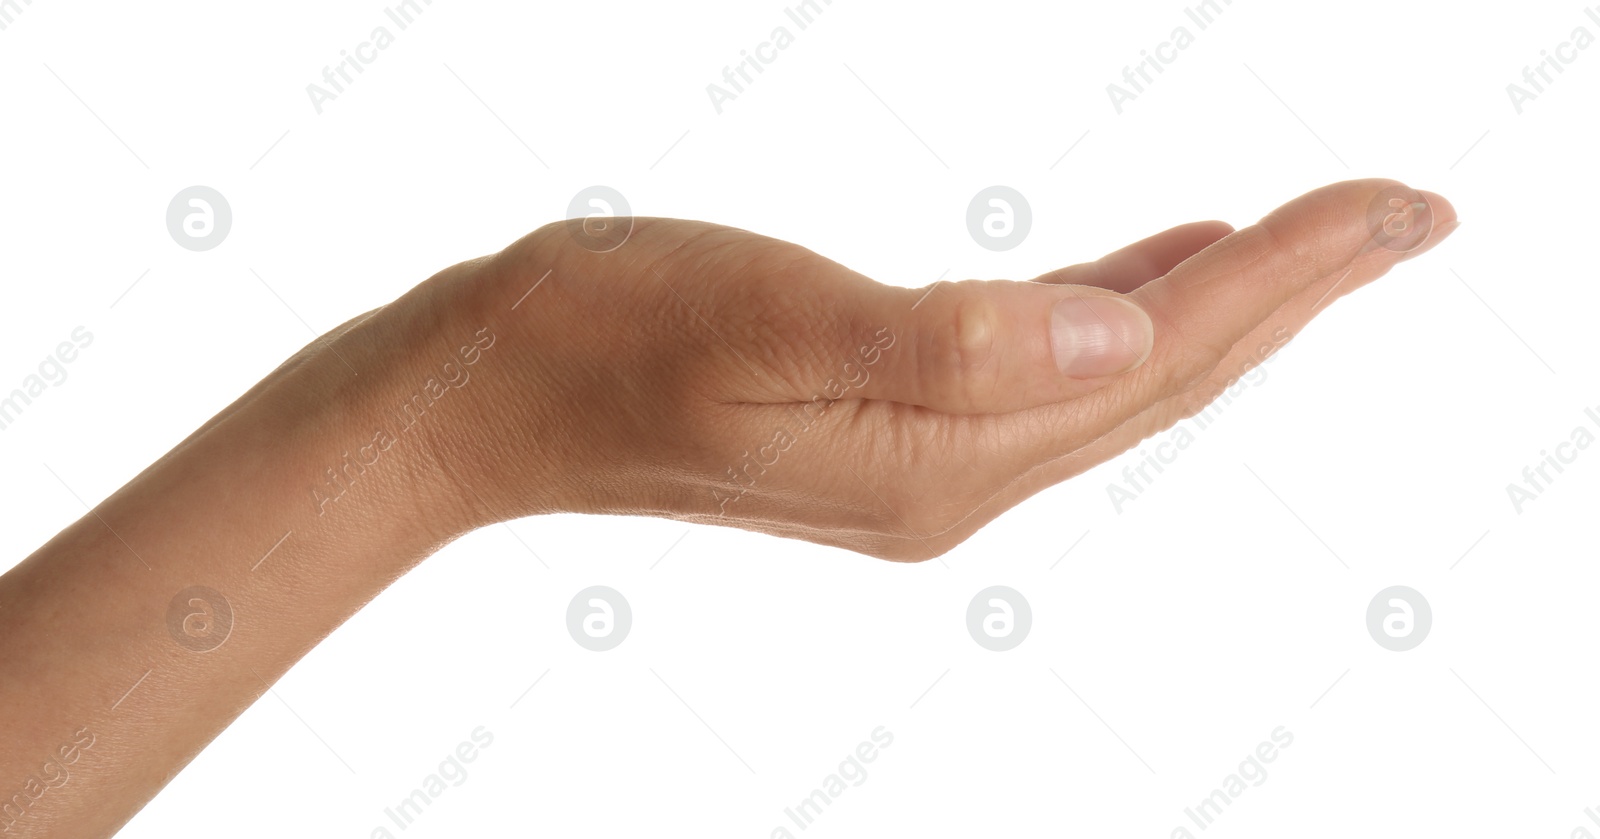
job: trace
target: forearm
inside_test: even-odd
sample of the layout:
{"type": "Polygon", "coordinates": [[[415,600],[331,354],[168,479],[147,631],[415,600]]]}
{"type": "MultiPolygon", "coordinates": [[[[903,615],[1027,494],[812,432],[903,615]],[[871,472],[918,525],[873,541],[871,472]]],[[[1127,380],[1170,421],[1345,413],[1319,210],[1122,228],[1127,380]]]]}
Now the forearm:
{"type": "Polygon", "coordinates": [[[299,658],[402,573],[455,534],[461,507],[423,423],[443,424],[463,404],[440,399],[408,430],[404,405],[451,361],[466,371],[459,349],[473,342],[472,331],[420,304],[439,289],[422,289],[328,345],[309,348],[167,455],[0,579],[0,711],[5,737],[0,753],[0,829],[13,836],[96,836],[111,834],[299,658]],[[383,449],[372,444],[380,431],[394,437],[383,449]]]}

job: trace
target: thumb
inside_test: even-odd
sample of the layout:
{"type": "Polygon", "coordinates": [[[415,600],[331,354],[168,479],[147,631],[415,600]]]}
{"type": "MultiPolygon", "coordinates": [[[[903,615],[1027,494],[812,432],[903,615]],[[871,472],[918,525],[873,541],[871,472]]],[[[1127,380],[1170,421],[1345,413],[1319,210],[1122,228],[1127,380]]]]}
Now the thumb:
{"type": "Polygon", "coordinates": [[[894,401],[954,414],[1005,413],[1071,399],[1096,390],[1145,361],[1154,343],[1152,320],[1137,304],[1121,294],[1096,287],[995,280],[938,283],[927,289],[906,289],[864,282],[847,315],[836,322],[845,334],[832,334],[833,348],[817,348],[817,359],[846,357],[839,370],[851,385],[847,397],[894,401]]]}

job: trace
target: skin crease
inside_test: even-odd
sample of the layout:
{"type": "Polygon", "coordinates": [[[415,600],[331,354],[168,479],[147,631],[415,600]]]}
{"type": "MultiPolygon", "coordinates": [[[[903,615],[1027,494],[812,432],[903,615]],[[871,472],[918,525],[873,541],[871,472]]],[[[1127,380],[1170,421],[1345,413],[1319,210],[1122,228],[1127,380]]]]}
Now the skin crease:
{"type": "Polygon", "coordinates": [[[78,753],[67,782],[28,798],[21,818],[0,818],[8,836],[110,836],[293,663],[416,563],[460,535],[491,523],[551,512],[625,513],[723,525],[840,547],[888,560],[921,561],[944,553],[1026,497],[1112,458],[1196,411],[1334,301],[1436,244],[1455,227],[1455,211],[1439,195],[1404,192],[1430,206],[1433,222],[1410,241],[1375,247],[1367,208],[1396,182],[1364,179],[1318,188],[1238,232],[1220,221],[1181,225],[1092,262],[1024,281],[945,282],[915,290],[879,284],[798,246],[715,224],[636,218],[630,239],[606,254],[580,248],[563,224],[545,226],[498,253],[446,269],[392,303],[350,321],[312,344],[0,580],[0,804],[24,791],[62,744],[88,728],[94,743],[78,753]],[[1058,299],[1122,296],[1143,308],[1155,327],[1145,362],[1122,374],[1080,381],[1060,374],[1049,347],[1049,312],[1058,299]],[[181,647],[167,629],[168,603],[194,584],[218,590],[233,608],[233,630],[221,646],[203,654],[181,647]],[[320,515],[311,489],[378,430],[392,428],[397,441],[320,515]],[[448,391],[408,432],[395,429],[394,409],[477,345],[469,379],[448,391]],[[827,393],[839,394],[752,483],[728,477],[780,430],[801,428],[806,403],[827,393]]]}

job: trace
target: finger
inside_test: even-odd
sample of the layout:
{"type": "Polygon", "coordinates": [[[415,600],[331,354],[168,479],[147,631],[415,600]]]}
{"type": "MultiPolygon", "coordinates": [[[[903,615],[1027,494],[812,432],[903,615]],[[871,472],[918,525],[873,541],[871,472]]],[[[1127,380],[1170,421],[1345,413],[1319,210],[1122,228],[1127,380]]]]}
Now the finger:
{"type": "Polygon", "coordinates": [[[950,413],[1008,412],[1084,395],[1139,362],[1152,340],[1143,314],[1105,291],[1127,291],[1158,277],[1232,231],[1225,222],[1207,221],[1178,226],[1127,246],[1096,261],[1052,271],[1027,284],[1000,282],[941,282],[913,292],[884,288],[841,268],[808,279],[830,297],[863,304],[868,314],[848,313],[829,328],[820,330],[815,355],[822,368],[808,371],[810,379],[835,383],[834,392],[923,406],[950,413]]]}
{"type": "MultiPolygon", "coordinates": [[[[1163,399],[1099,438],[1076,450],[1038,461],[1036,451],[1019,451],[1002,441],[1026,438],[1028,429],[1050,426],[1048,407],[1005,417],[972,418],[966,429],[970,445],[979,448],[981,464],[963,460],[944,464],[951,472],[966,467],[961,483],[975,487],[995,487],[990,495],[980,496],[942,525],[919,534],[889,534],[873,555],[917,560],[946,552],[1013,507],[1044,491],[1138,448],[1138,456],[1130,460],[1106,487],[1107,503],[1119,512],[1148,489],[1155,477],[1171,465],[1172,443],[1151,439],[1187,420],[1202,416],[1189,427],[1196,433],[1211,426],[1242,393],[1238,386],[1306,327],[1319,311],[1380,277],[1383,272],[1368,264],[1324,278],[1287,303],[1238,343],[1205,379],[1187,391],[1163,399]],[[989,446],[999,440],[999,452],[989,446]]],[[[1453,229],[1453,224],[1443,227],[1435,242],[1453,229]]]]}
{"type": "MultiPolygon", "coordinates": [[[[1197,430],[1211,426],[1242,392],[1236,390],[1238,384],[1302,332],[1319,311],[1379,278],[1384,270],[1369,260],[1358,259],[1348,272],[1338,272],[1315,283],[1281,307],[1236,344],[1220,364],[1195,387],[1162,400],[1098,439],[1068,454],[1038,462],[1014,459],[1014,453],[993,453],[991,463],[1004,464],[1012,477],[992,482],[1001,488],[961,517],[953,530],[932,537],[948,549],[999,515],[1045,489],[1071,479],[1138,447],[1140,458],[1123,469],[1117,491],[1107,486],[1108,501],[1118,508],[1147,489],[1155,474],[1144,467],[1152,461],[1141,444],[1187,420],[1201,415],[1207,419],[1194,425],[1197,430]]],[[[1402,258],[1415,257],[1444,239],[1459,223],[1448,221],[1438,225],[1424,244],[1403,253],[1402,258]]],[[[1009,431],[991,432],[983,436],[1002,440],[1015,438],[1017,427],[1036,427],[1049,419],[1024,413],[1009,431]]],[[[1170,464],[1159,444],[1150,447],[1155,461],[1170,464]]],[[[1434,207],[1448,207],[1442,198],[1432,197],[1434,207]]]]}
{"type": "Polygon", "coordinates": [[[1083,396],[1140,364],[1149,352],[1155,335],[1150,317],[1123,295],[1092,287],[998,280],[946,282],[921,290],[886,287],[868,282],[834,308],[838,318],[819,334],[813,354],[819,359],[834,358],[833,367],[848,374],[848,398],[883,400],[919,406],[950,414],[1006,413],[1083,396]]]}
{"type": "MultiPolygon", "coordinates": [[[[1232,348],[1227,357],[1197,386],[1158,402],[1118,428],[1062,460],[1052,474],[1056,483],[1134,448],[1148,438],[1174,427],[1177,423],[1204,413],[1208,425],[1239,395],[1238,384],[1301,333],[1317,315],[1334,302],[1376,280],[1383,272],[1359,261],[1350,271],[1328,276],[1288,302],[1232,348]],[[1227,394],[1228,400],[1214,410],[1207,409],[1227,394]]],[[[1403,259],[1418,255],[1451,233],[1457,222],[1447,222],[1437,227],[1431,241],[1424,247],[1406,253],[1403,259]]]]}
{"type": "Polygon", "coordinates": [[[1061,268],[1035,278],[1034,282],[1055,284],[1088,285],[1122,293],[1130,292],[1149,281],[1163,276],[1185,260],[1234,231],[1230,224],[1220,221],[1200,221],[1177,226],[1129,245],[1092,262],[1061,268]]]}
{"type": "MultiPolygon", "coordinates": [[[[1153,404],[1133,418],[1077,450],[1040,461],[1035,452],[1020,457],[1015,441],[1036,434],[1036,429],[1060,426],[1051,406],[1007,416],[945,417],[946,433],[940,451],[899,468],[925,471],[938,460],[936,471],[945,479],[931,482],[922,495],[897,501],[901,525],[911,521],[915,527],[898,527],[873,542],[870,554],[907,559],[925,559],[951,549],[1000,514],[1044,489],[1078,475],[1137,446],[1147,438],[1199,413],[1293,338],[1326,306],[1378,278],[1397,260],[1417,255],[1436,244],[1456,226],[1453,209],[1441,197],[1425,194],[1437,216],[1434,229],[1407,248],[1363,248],[1351,265],[1308,285],[1239,340],[1208,376],[1186,391],[1153,404]]],[[[842,536],[847,547],[857,548],[858,535],[842,536]]]]}
{"type": "MultiPolygon", "coordinates": [[[[1101,418],[1124,418],[1204,374],[1234,342],[1298,289],[1352,259],[1365,240],[1367,207],[1384,190],[1403,189],[1392,181],[1362,181],[1326,187],[1287,205],[1251,228],[1233,233],[1188,259],[1179,259],[1184,249],[1220,231],[1206,223],[1157,237],[1162,247],[1137,249],[1107,263],[1155,270],[1180,260],[1165,276],[1122,295],[1100,288],[1049,283],[981,282],[940,283],[921,291],[880,286],[851,273],[815,290],[828,300],[827,322],[804,327],[817,368],[805,371],[814,378],[827,375],[826,397],[884,399],[955,414],[1004,413],[1078,399],[1116,382],[1117,401],[1098,403],[1101,418]],[[1162,350],[1159,373],[1128,374],[1154,350],[1162,350]],[[1145,314],[1144,305],[1160,308],[1159,320],[1145,314]],[[1165,333],[1162,348],[1154,336],[1165,333]]],[[[1395,253],[1381,249],[1375,256],[1390,259],[1395,253]]]]}
{"type": "MultiPolygon", "coordinates": [[[[1441,196],[1413,191],[1389,180],[1350,181],[1318,189],[1279,208],[1255,225],[1238,231],[1128,296],[1143,305],[1157,325],[1157,339],[1146,364],[1085,399],[1054,407],[1049,423],[1035,422],[1034,428],[1070,429],[1069,434],[1035,431],[1036,459],[1074,450],[1102,436],[1159,401],[1187,391],[1211,373],[1240,342],[1283,305],[1327,278],[1339,285],[1347,275],[1380,276],[1400,260],[1431,246],[1453,227],[1455,211],[1441,196]],[[1367,222],[1368,207],[1397,191],[1431,207],[1430,241],[1409,251],[1372,235],[1367,222]]],[[[1326,306],[1310,305],[1308,318],[1326,306]]]]}

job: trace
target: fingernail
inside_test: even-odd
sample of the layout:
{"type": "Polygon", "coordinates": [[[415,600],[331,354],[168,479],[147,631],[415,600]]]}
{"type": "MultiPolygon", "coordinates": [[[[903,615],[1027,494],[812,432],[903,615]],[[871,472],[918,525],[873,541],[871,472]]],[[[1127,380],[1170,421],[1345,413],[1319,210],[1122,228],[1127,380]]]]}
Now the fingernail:
{"type": "Polygon", "coordinates": [[[1053,352],[1060,371],[1066,376],[1083,379],[1117,374],[1135,368],[1144,361],[1154,343],[1153,325],[1148,315],[1134,303],[1119,297],[1075,297],[1064,298],[1055,304],[1051,318],[1051,339],[1053,352]]]}

